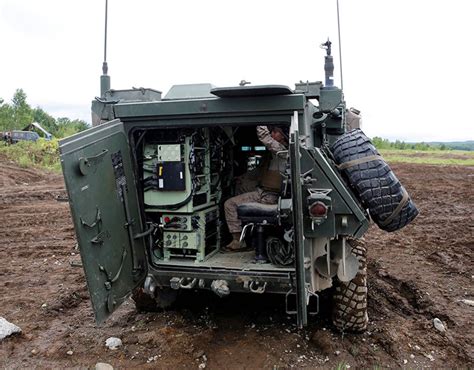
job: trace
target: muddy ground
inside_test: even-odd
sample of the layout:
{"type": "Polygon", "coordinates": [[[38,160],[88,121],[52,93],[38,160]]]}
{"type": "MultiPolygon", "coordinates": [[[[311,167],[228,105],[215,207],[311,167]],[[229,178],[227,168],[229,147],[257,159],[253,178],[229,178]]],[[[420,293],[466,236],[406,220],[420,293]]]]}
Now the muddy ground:
{"type": "Polygon", "coordinates": [[[326,298],[322,297],[322,313],[311,320],[310,326],[301,332],[296,329],[293,319],[284,314],[283,301],[280,297],[232,294],[225,300],[209,294],[188,294],[181,299],[177,308],[163,313],[137,313],[132,302],[127,302],[101,327],[95,326],[82,269],[70,265],[80,262],[67,202],[57,202],[56,197],[64,195],[62,176],[31,169],[22,169],[0,158],[0,315],[21,327],[24,333],[5,339],[0,345],[0,367],[14,368],[35,367],[94,367],[97,362],[107,362],[115,367],[184,368],[207,368],[336,367],[344,363],[352,367],[474,367],[474,307],[464,304],[461,299],[474,299],[474,183],[474,168],[396,164],[392,167],[419,207],[420,215],[413,224],[398,232],[385,233],[373,226],[365,238],[369,251],[369,329],[364,335],[340,334],[334,331],[329,322],[326,298]],[[122,347],[113,351],[106,348],[104,342],[110,336],[120,337],[124,343],[122,347]],[[432,322],[436,316],[448,327],[446,333],[437,332],[432,322]]]}

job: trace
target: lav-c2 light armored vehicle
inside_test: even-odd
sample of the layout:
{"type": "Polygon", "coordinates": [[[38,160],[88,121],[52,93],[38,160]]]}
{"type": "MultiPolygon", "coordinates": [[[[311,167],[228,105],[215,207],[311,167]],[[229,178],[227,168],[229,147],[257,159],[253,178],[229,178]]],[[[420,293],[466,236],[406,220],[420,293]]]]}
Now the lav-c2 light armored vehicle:
{"type": "Polygon", "coordinates": [[[151,89],[113,90],[105,67],[101,82],[101,94],[92,104],[94,127],[60,141],[61,160],[79,247],[96,320],[101,323],[131,294],[139,307],[151,304],[160,307],[172,305],[181,289],[210,290],[221,296],[241,292],[252,294],[281,294],[286,301],[287,313],[295,314],[299,328],[307,324],[309,314],[317,312],[319,291],[331,288],[334,293],[334,324],[341,330],[363,331],[367,324],[367,290],[364,246],[356,241],[368,230],[370,218],[387,231],[397,230],[412,220],[417,214],[416,208],[395,176],[359,128],[348,129],[349,118],[354,118],[354,112],[346,108],[342,91],[332,84],[333,66],[329,48],[326,57],[326,82],[298,82],[293,89],[282,85],[215,87],[207,84],[173,86],[166,95],[151,89]],[[256,129],[259,125],[278,125],[288,136],[288,148],[276,154],[287,164],[281,172],[281,185],[276,204],[262,205],[256,202],[239,205],[238,214],[243,227],[242,237],[251,250],[229,253],[221,251],[231,238],[227,228],[223,203],[235,194],[235,178],[265,162],[268,151],[257,138],[256,129]]]}

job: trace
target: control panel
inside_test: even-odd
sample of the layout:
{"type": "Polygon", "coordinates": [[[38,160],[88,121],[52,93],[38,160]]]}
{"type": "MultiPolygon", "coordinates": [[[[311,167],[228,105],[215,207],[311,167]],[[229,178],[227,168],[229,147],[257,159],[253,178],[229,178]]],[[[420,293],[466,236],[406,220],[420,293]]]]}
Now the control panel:
{"type": "Polygon", "coordinates": [[[196,262],[201,262],[217,251],[220,238],[220,228],[218,206],[213,206],[190,215],[174,214],[163,214],[162,218],[163,238],[163,256],[165,261],[175,257],[194,258],[196,262]]]}
{"type": "Polygon", "coordinates": [[[145,210],[155,222],[159,219],[160,231],[154,244],[157,250],[153,252],[156,258],[167,261],[173,258],[194,258],[197,262],[202,261],[217,250],[220,236],[220,227],[217,206],[221,197],[222,171],[225,165],[223,147],[225,142],[220,131],[211,132],[208,128],[189,130],[157,130],[144,138],[142,143],[143,153],[142,167],[143,177],[143,199],[145,210]]]}

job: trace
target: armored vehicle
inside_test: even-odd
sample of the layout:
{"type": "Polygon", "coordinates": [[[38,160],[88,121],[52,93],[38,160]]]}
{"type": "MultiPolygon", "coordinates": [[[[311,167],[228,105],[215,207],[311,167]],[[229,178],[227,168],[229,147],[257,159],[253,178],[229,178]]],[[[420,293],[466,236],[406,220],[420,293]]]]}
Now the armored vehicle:
{"type": "MultiPolygon", "coordinates": [[[[333,86],[333,64],[329,49],[326,56],[326,82],[299,82],[292,88],[280,85],[251,86],[245,83],[230,87],[215,87],[210,84],[174,85],[166,95],[152,89],[113,90],[105,67],[102,79],[101,96],[94,100],[92,107],[95,127],[60,141],[61,160],[78,242],[96,321],[101,323],[132,293],[138,307],[166,307],[172,304],[181,290],[211,290],[222,297],[239,291],[254,294],[281,294],[286,303],[287,313],[295,315],[299,327],[306,325],[310,314],[317,313],[319,305],[319,292],[332,287],[334,294],[334,322],[338,329],[360,331],[367,326],[367,290],[364,246],[356,241],[368,230],[370,218],[389,232],[401,228],[417,216],[416,208],[395,176],[360,129],[348,126],[349,116],[357,118],[346,106],[341,89],[333,86]],[[257,127],[278,127],[287,138],[285,148],[273,154],[284,164],[279,170],[279,185],[273,202],[262,203],[258,201],[238,203],[237,214],[242,227],[239,241],[245,242],[249,250],[223,251],[231,239],[223,204],[237,193],[235,179],[268,163],[269,150],[257,137],[257,127]]],[[[264,189],[262,182],[256,181],[254,189],[264,189]]]]}

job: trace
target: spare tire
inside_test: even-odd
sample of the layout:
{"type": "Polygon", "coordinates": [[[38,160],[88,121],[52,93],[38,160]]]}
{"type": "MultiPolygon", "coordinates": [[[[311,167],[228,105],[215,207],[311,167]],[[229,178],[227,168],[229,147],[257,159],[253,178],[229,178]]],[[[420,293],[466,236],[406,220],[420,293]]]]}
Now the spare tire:
{"type": "Polygon", "coordinates": [[[389,166],[380,155],[368,137],[359,129],[354,129],[339,137],[330,148],[336,163],[363,206],[368,209],[371,217],[380,228],[389,232],[401,229],[413,220],[418,214],[418,210],[389,166]]]}

